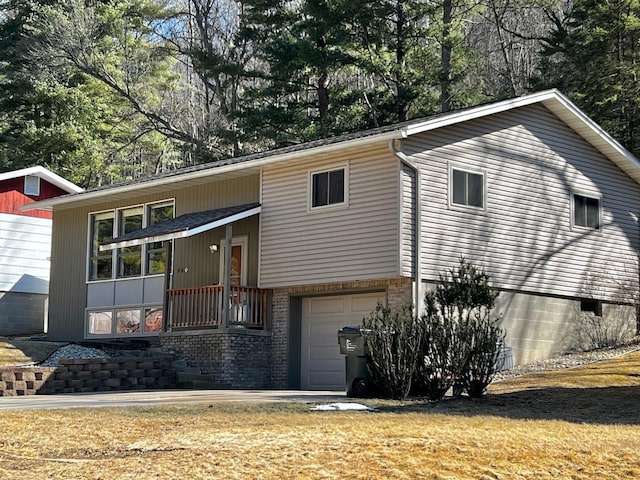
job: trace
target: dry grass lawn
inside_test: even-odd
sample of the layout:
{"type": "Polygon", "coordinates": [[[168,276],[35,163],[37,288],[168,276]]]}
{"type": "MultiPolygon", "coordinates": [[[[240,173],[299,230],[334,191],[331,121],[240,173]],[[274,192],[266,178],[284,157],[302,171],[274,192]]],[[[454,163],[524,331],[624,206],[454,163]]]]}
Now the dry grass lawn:
{"type": "Polygon", "coordinates": [[[48,342],[17,338],[9,338],[0,336],[0,367],[5,366],[13,366],[43,361],[57,349],[66,343],[48,342]]]}
{"type": "Polygon", "coordinates": [[[3,412],[0,434],[0,479],[287,479],[640,479],[640,351],[621,358],[576,369],[518,378],[493,386],[487,398],[477,401],[451,399],[435,405],[417,402],[366,402],[378,406],[379,413],[331,412],[311,412],[308,405],[295,404],[247,405],[224,404],[210,406],[3,412]]]}

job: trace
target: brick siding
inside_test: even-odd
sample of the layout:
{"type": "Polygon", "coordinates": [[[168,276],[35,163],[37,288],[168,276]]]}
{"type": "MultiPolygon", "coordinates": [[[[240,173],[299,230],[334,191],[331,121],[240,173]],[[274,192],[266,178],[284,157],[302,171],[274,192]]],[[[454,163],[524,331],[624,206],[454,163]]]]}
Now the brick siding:
{"type": "Polygon", "coordinates": [[[208,330],[183,332],[173,332],[161,335],[160,340],[163,350],[174,353],[188,361],[189,365],[201,368],[202,373],[210,376],[219,388],[268,388],[272,385],[270,381],[271,361],[271,335],[267,332],[241,329],[233,330],[224,331],[212,331],[208,330]]]}

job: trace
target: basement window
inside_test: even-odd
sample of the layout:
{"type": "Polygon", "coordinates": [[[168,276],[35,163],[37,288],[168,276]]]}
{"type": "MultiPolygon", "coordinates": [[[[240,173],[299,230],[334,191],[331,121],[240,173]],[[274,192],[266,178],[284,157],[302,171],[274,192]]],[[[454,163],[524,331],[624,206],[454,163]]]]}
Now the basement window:
{"type": "Polygon", "coordinates": [[[598,317],[602,317],[602,301],[600,300],[588,298],[582,298],[581,301],[581,312],[592,313],[598,317]]]}

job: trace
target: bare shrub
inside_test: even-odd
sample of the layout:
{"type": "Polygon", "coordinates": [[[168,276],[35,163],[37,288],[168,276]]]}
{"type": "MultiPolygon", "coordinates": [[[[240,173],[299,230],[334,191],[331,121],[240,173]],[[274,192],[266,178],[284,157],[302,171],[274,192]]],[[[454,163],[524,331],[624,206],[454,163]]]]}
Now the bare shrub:
{"type": "Polygon", "coordinates": [[[430,341],[424,343],[424,360],[417,368],[416,386],[432,400],[441,399],[449,388],[457,381],[461,381],[470,396],[480,396],[493,378],[498,368],[497,361],[503,347],[505,334],[497,319],[491,319],[491,310],[494,306],[498,293],[489,283],[488,275],[461,257],[457,270],[452,269],[447,273],[440,275],[440,279],[434,290],[427,293],[425,297],[426,312],[424,316],[424,329],[430,341]]]}
{"type": "Polygon", "coordinates": [[[500,367],[498,361],[504,346],[505,332],[499,325],[499,319],[491,319],[488,312],[480,316],[473,316],[467,325],[467,332],[465,336],[470,345],[469,358],[463,369],[460,379],[469,396],[473,398],[478,398],[482,396],[500,367]]]}
{"type": "Polygon", "coordinates": [[[638,267],[637,262],[630,259],[625,262],[625,269],[597,272],[591,272],[587,277],[583,285],[583,292],[585,298],[592,299],[596,304],[603,299],[607,299],[609,303],[602,305],[598,312],[582,311],[579,307],[576,315],[577,319],[574,331],[574,348],[584,351],[618,346],[630,341],[634,335],[639,333],[640,327],[640,321],[638,317],[639,303],[638,276],[638,267]]]}
{"type": "Polygon", "coordinates": [[[591,312],[579,312],[576,327],[576,334],[577,348],[585,351],[619,346],[631,340],[633,336],[635,323],[635,316],[633,312],[630,312],[622,306],[613,305],[602,315],[597,315],[591,312]]]}
{"type": "Polygon", "coordinates": [[[469,348],[465,338],[466,333],[461,327],[461,323],[451,316],[438,314],[436,305],[432,301],[432,296],[427,293],[427,312],[424,316],[424,322],[425,336],[429,339],[424,344],[424,350],[416,369],[416,374],[414,380],[414,394],[426,396],[431,400],[441,400],[447,391],[461,374],[469,356],[469,348]]]}
{"type": "Polygon", "coordinates": [[[422,320],[415,316],[410,305],[395,309],[386,308],[379,304],[374,312],[367,318],[363,319],[364,338],[369,354],[368,366],[372,381],[386,398],[405,399],[409,394],[412,382],[425,339],[425,334],[422,320]]]}

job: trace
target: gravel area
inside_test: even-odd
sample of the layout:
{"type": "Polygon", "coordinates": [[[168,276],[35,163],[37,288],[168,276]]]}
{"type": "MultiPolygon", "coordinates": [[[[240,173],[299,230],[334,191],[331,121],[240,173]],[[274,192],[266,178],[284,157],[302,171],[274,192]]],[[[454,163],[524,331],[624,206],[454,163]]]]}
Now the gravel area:
{"type": "Polygon", "coordinates": [[[39,365],[44,367],[59,366],[59,359],[80,359],[103,358],[109,358],[113,356],[111,353],[104,350],[80,346],[80,345],[71,344],[62,347],[57,350],[43,362],[39,365]]]}
{"type": "Polygon", "coordinates": [[[500,381],[532,373],[538,373],[553,370],[558,370],[577,367],[583,365],[620,356],[635,351],[640,350],[640,338],[626,345],[614,348],[601,349],[585,352],[568,353],[553,358],[515,367],[511,369],[500,372],[494,377],[494,382],[500,381]]]}

